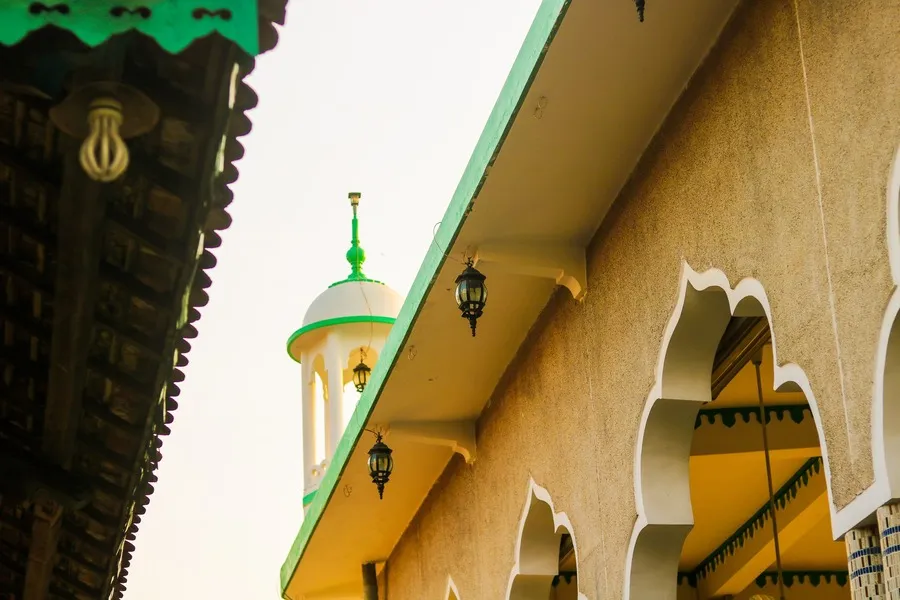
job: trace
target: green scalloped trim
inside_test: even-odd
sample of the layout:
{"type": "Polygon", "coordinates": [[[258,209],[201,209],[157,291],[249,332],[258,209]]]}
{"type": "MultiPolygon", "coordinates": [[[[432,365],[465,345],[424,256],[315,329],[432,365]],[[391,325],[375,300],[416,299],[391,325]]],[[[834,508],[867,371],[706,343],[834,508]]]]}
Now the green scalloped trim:
{"type": "Polygon", "coordinates": [[[39,2],[24,0],[0,0],[0,44],[9,46],[18,43],[30,33],[47,26],[54,26],[71,32],[87,45],[93,47],[100,45],[114,35],[136,30],[154,39],[166,51],[173,54],[181,51],[195,40],[216,32],[235,43],[251,56],[259,54],[258,11],[257,0],[46,0],[39,2]]]}
{"type": "MultiPolygon", "coordinates": [[[[770,516],[770,505],[767,501],[763,506],[694,569],[693,573],[698,577],[702,578],[713,572],[749,540],[753,538],[756,532],[762,530],[770,516]]],[[[820,472],[823,464],[821,457],[815,457],[808,460],[784,485],[775,492],[774,497],[775,504],[783,510],[789,502],[796,497],[800,489],[807,486],[812,476],[820,472]]]]}
{"type": "MultiPolygon", "coordinates": [[[[746,424],[752,420],[759,424],[759,407],[729,407],[727,408],[704,408],[699,411],[695,424],[695,430],[704,425],[714,425],[718,419],[727,428],[733,427],[737,422],[738,416],[746,424]]],[[[774,417],[778,421],[783,421],[786,414],[795,424],[801,424],[807,416],[812,416],[809,406],[804,404],[798,405],[773,405],[765,407],[766,423],[770,423],[774,417]]]]}
{"type": "Polygon", "coordinates": [[[303,497],[302,502],[303,508],[307,506],[312,502],[315,497],[318,490],[314,490],[304,496],[303,497]]]}

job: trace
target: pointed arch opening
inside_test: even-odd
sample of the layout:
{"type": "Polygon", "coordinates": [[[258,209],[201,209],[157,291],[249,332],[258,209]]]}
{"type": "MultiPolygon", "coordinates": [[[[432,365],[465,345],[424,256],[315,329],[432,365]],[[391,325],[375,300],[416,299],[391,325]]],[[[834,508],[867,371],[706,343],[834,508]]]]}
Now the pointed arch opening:
{"type": "Polygon", "coordinates": [[[520,521],[515,551],[516,561],[511,571],[506,596],[507,600],[588,600],[579,590],[577,572],[577,549],[571,524],[566,513],[556,513],[548,491],[530,480],[528,493],[520,521]]]}
{"type": "Polygon", "coordinates": [[[647,398],[639,430],[635,460],[634,483],[638,513],[627,558],[624,596],[625,600],[675,600],[731,597],[745,599],[759,594],[778,597],[781,585],[809,586],[814,575],[819,584],[829,586],[827,598],[848,598],[845,546],[833,539],[829,465],[818,410],[807,378],[798,365],[778,365],[768,302],[760,282],[748,278],[732,288],[723,272],[714,270],[699,274],[684,265],[680,298],[663,338],[655,384],[647,398]]]}
{"type": "Polygon", "coordinates": [[[459,592],[451,576],[450,578],[449,576],[444,596],[444,600],[460,600],[459,592]]]}

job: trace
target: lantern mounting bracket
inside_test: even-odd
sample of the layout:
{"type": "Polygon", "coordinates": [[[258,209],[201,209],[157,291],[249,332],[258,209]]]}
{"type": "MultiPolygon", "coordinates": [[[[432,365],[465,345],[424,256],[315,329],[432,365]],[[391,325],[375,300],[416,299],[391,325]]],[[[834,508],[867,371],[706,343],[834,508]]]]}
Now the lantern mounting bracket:
{"type": "Polygon", "coordinates": [[[476,265],[481,262],[498,264],[511,273],[553,279],[557,284],[566,287],[577,301],[583,300],[587,286],[587,275],[585,250],[583,246],[576,244],[557,243],[544,241],[492,241],[481,244],[475,253],[474,258],[476,265]]]}
{"type": "Polygon", "coordinates": [[[476,455],[475,420],[457,420],[453,421],[432,421],[398,422],[391,423],[389,429],[391,439],[401,439],[424,444],[450,447],[454,452],[460,454],[469,465],[474,462],[476,455]]]}

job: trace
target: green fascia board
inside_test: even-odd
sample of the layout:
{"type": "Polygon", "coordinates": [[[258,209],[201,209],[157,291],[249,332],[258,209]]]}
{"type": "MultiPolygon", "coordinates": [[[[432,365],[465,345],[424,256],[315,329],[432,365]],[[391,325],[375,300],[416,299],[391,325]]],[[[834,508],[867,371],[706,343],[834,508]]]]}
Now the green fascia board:
{"type": "Polygon", "coordinates": [[[305,334],[315,330],[327,327],[345,324],[358,323],[380,323],[392,325],[397,321],[394,317],[370,315],[356,315],[352,316],[338,317],[315,322],[302,327],[293,333],[289,338],[287,344],[287,350],[288,354],[295,362],[300,363],[300,358],[292,355],[290,350],[293,343],[300,337],[305,334]]]}
{"type": "Polygon", "coordinates": [[[386,342],[381,359],[376,364],[369,383],[362,394],[298,533],[280,572],[282,596],[287,600],[286,591],[340,478],[391,373],[403,347],[446,258],[441,248],[452,247],[487,177],[487,171],[495,160],[569,6],[571,0],[543,0],[459,183],[435,236],[435,243],[430,245],[414,282],[386,342]]]}
{"type": "Polygon", "coordinates": [[[166,51],[174,54],[182,51],[195,40],[216,32],[235,43],[251,56],[259,54],[258,0],[47,0],[40,4],[27,0],[0,0],[0,44],[9,46],[18,43],[30,33],[47,26],[54,26],[69,31],[90,47],[98,46],[114,35],[136,30],[152,38],[166,51]]]}

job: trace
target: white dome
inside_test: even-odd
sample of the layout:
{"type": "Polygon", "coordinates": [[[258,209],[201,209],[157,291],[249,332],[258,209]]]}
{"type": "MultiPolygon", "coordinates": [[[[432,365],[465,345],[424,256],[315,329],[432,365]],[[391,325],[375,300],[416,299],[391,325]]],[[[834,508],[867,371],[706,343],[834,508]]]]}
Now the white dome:
{"type": "Polygon", "coordinates": [[[383,284],[371,281],[345,281],[327,289],[312,302],[303,319],[303,327],[328,320],[349,317],[382,317],[397,318],[404,299],[394,290],[383,284]]]}

